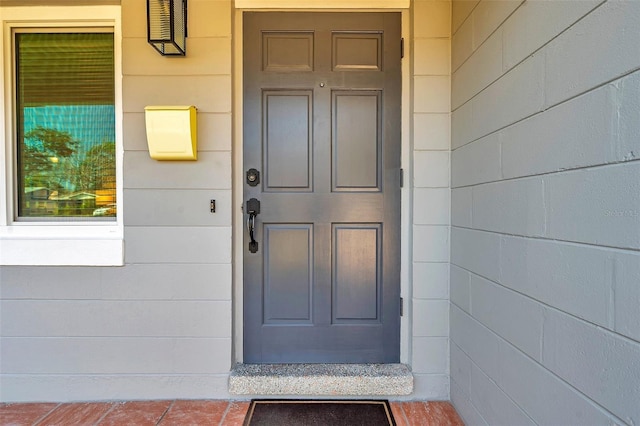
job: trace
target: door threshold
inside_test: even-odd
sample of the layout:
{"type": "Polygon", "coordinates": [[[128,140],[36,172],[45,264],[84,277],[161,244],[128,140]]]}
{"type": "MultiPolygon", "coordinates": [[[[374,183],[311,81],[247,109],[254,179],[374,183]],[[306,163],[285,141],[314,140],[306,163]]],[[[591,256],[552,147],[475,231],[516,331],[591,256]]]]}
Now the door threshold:
{"type": "Polygon", "coordinates": [[[413,376],[409,367],[404,364],[237,364],[231,371],[229,379],[229,393],[235,395],[267,396],[272,395],[305,396],[369,396],[374,395],[385,396],[410,395],[413,391],[413,376]]]}

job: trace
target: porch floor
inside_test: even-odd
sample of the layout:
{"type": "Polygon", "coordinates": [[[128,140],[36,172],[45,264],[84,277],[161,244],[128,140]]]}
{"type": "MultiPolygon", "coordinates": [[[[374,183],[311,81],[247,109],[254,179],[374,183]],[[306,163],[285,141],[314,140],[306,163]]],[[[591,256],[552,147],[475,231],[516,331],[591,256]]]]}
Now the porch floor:
{"type": "MultiPolygon", "coordinates": [[[[98,425],[102,426],[129,425],[141,426],[146,425],[223,425],[227,426],[242,425],[249,403],[247,401],[199,400],[166,400],[160,401],[95,402],[75,403],[22,403],[0,404],[0,426],[13,425],[98,425]]],[[[390,402],[398,426],[457,426],[463,423],[450,402],[423,402],[390,402]]]]}

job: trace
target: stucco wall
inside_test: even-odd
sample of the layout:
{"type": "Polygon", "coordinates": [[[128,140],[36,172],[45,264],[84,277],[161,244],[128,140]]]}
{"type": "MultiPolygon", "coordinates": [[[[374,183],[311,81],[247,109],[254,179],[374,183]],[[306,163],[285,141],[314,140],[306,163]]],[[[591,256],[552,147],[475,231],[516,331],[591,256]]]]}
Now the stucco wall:
{"type": "Polygon", "coordinates": [[[452,151],[451,322],[451,397],[468,424],[639,424],[640,418],[640,215],[640,2],[457,1],[453,2],[452,77],[452,151]]]}

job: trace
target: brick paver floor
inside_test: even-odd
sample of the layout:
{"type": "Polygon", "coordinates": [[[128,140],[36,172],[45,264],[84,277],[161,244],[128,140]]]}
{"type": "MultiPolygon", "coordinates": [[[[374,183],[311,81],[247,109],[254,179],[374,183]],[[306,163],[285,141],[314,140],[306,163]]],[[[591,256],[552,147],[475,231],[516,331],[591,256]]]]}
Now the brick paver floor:
{"type": "MultiPolygon", "coordinates": [[[[201,400],[165,400],[161,401],[96,402],[74,403],[22,403],[0,404],[0,426],[17,425],[39,426],[52,425],[98,425],[102,426],[131,425],[139,426],[152,425],[170,426],[175,425],[186,426],[223,425],[227,426],[242,425],[249,403],[245,401],[201,400]]],[[[391,402],[392,410],[398,426],[463,426],[463,422],[449,402],[391,402]]]]}

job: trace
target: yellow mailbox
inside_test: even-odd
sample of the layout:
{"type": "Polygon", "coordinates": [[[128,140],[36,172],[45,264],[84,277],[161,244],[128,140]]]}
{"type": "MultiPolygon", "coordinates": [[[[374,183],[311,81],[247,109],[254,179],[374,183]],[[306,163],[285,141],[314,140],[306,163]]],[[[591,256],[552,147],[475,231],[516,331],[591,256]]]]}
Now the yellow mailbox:
{"type": "Polygon", "coordinates": [[[150,157],[157,160],[197,160],[197,143],[196,110],[195,106],[146,106],[145,111],[145,116],[147,140],[150,157]]]}

